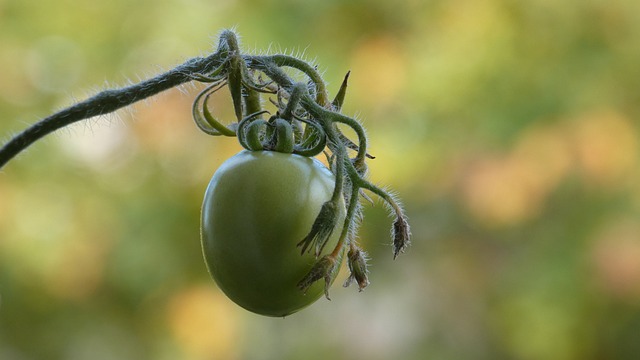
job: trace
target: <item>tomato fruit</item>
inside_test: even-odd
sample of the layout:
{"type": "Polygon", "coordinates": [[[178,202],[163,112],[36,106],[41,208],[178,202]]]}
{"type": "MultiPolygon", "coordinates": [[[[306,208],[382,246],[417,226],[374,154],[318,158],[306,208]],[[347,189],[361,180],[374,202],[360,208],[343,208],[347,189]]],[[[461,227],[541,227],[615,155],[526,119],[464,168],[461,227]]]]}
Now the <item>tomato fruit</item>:
{"type": "MultiPolygon", "coordinates": [[[[312,252],[301,253],[300,248],[296,246],[309,232],[323,204],[330,199],[333,192],[335,177],[319,160],[298,155],[267,151],[242,151],[224,162],[213,176],[205,193],[201,217],[201,233],[203,253],[209,272],[221,290],[233,301],[247,310],[264,315],[282,317],[293,313],[311,304],[324,294],[324,281],[317,281],[304,293],[295,286],[305,277],[317,260],[312,252]]],[[[344,203],[341,199],[337,224],[321,256],[332,251],[338,240],[345,214],[344,203]]]]}

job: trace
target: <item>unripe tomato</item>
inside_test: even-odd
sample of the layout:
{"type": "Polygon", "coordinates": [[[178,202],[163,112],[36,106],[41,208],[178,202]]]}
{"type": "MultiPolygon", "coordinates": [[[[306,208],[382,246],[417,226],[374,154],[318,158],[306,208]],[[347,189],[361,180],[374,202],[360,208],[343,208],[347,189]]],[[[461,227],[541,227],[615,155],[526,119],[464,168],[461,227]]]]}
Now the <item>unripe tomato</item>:
{"type": "MultiPolygon", "coordinates": [[[[268,316],[286,316],[306,307],[323,295],[325,281],[317,281],[304,293],[295,286],[304,278],[317,260],[312,252],[302,254],[296,245],[308,234],[323,204],[330,199],[334,188],[334,176],[324,165],[315,159],[300,156],[269,151],[242,151],[224,162],[213,176],[204,197],[201,222],[203,252],[209,272],[220,288],[231,300],[249,311],[268,316]]],[[[341,199],[338,222],[321,256],[332,251],[338,240],[345,214],[344,203],[341,199]]]]}

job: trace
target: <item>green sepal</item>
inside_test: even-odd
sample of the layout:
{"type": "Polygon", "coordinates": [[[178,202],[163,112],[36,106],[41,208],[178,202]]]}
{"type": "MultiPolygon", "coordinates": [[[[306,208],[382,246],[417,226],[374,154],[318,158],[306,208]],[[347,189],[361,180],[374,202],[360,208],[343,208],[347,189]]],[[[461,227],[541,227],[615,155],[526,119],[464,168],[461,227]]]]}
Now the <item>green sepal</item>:
{"type": "Polygon", "coordinates": [[[242,94],[243,90],[242,69],[242,64],[240,64],[244,61],[239,55],[235,55],[230,57],[229,64],[229,68],[227,78],[230,93],[232,98],[235,114],[238,121],[240,121],[243,117],[243,100],[242,94]]]}
{"type": "Polygon", "coordinates": [[[192,108],[192,114],[195,122],[199,129],[209,135],[218,136],[222,135],[227,136],[235,136],[236,132],[232,129],[224,125],[214,118],[208,107],[208,103],[210,96],[221,88],[225,84],[221,82],[218,82],[211,85],[201,92],[199,93],[194,102],[192,108]]]}
{"type": "Polygon", "coordinates": [[[325,148],[327,143],[327,139],[326,134],[320,125],[313,121],[303,121],[307,124],[306,131],[306,136],[304,142],[294,145],[293,153],[296,154],[308,157],[313,157],[321,153],[325,148]]]}
{"type": "Polygon", "coordinates": [[[248,141],[247,136],[248,127],[255,121],[259,120],[264,121],[260,116],[261,115],[269,112],[263,109],[263,111],[257,112],[249,115],[244,118],[238,123],[237,132],[238,141],[244,148],[251,151],[255,144],[250,145],[248,141]]]}
{"type": "Polygon", "coordinates": [[[274,150],[278,152],[285,153],[292,153],[294,149],[294,144],[293,129],[291,124],[287,121],[283,119],[277,118],[274,123],[276,130],[275,134],[276,136],[274,150]]]}
{"type": "Polygon", "coordinates": [[[248,146],[248,150],[253,151],[259,151],[264,150],[264,144],[262,143],[261,136],[263,132],[264,127],[268,124],[264,119],[259,119],[254,121],[247,125],[246,134],[246,142],[248,146]]]}
{"type": "Polygon", "coordinates": [[[341,109],[345,99],[348,81],[350,73],[350,71],[348,71],[344,78],[339,90],[334,99],[332,102],[332,104],[335,110],[339,112],[341,109]]]}

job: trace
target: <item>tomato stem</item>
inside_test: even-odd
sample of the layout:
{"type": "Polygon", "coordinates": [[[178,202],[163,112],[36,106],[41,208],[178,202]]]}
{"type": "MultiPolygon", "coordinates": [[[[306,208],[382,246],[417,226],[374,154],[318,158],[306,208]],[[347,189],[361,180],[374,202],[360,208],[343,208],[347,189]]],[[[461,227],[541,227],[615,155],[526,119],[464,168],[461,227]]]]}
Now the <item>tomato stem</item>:
{"type": "Polygon", "coordinates": [[[392,229],[393,247],[393,253],[394,259],[409,246],[411,234],[407,218],[398,200],[394,196],[371,183],[362,179],[359,182],[362,187],[374,193],[383,199],[385,203],[395,215],[395,218],[392,229]]]}
{"type": "Polygon", "coordinates": [[[294,68],[306,74],[315,85],[317,94],[315,101],[322,106],[329,106],[328,96],[325,84],[317,69],[304,61],[288,55],[279,54],[269,56],[269,59],[277,66],[285,66],[294,68]]]}
{"type": "Polygon", "coordinates": [[[189,60],[173,69],[147,80],[123,88],[104,90],[89,98],[53,114],[37,122],[13,137],[0,148],[0,168],[4,167],[8,162],[21,152],[43,137],[59,129],[79,121],[111,113],[117,110],[172,88],[193,80],[199,74],[207,74],[220,66],[225,60],[224,51],[218,51],[206,57],[197,57],[189,60]]]}
{"type": "Polygon", "coordinates": [[[291,121],[293,119],[294,113],[296,109],[300,102],[302,96],[306,90],[306,84],[298,82],[299,83],[294,84],[289,95],[289,100],[281,115],[283,119],[291,121]]]}
{"type": "Polygon", "coordinates": [[[341,253],[344,246],[350,242],[350,234],[352,230],[353,222],[354,217],[358,209],[358,197],[357,197],[359,186],[354,182],[351,187],[351,194],[348,200],[347,210],[342,230],[337,244],[331,254],[333,256],[337,256],[341,253]]]}

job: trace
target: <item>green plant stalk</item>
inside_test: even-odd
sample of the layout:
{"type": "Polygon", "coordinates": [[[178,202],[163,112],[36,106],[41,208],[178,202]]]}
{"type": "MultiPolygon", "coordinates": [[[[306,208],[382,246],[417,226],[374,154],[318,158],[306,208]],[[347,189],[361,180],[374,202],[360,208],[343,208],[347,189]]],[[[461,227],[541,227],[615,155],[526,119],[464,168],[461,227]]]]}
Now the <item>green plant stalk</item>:
{"type": "Polygon", "coordinates": [[[268,57],[277,67],[284,66],[295,68],[306,74],[315,85],[317,94],[316,101],[319,104],[324,107],[329,105],[328,95],[325,84],[320,74],[315,68],[304,61],[291,56],[279,54],[268,56],[268,57]]]}
{"type": "Polygon", "coordinates": [[[348,245],[350,238],[349,234],[353,225],[354,218],[356,213],[358,202],[358,196],[357,196],[359,187],[356,182],[352,182],[351,187],[351,195],[349,199],[347,209],[343,226],[338,242],[330,255],[336,257],[340,255],[345,245],[348,245]]]}
{"type": "Polygon", "coordinates": [[[245,88],[246,94],[247,94],[244,98],[245,107],[245,111],[244,115],[246,116],[250,114],[256,113],[261,111],[262,109],[260,101],[260,96],[258,92],[253,89],[249,88],[245,88]]]}
{"type": "Polygon", "coordinates": [[[306,90],[306,85],[301,82],[294,84],[289,96],[289,100],[281,116],[283,119],[291,121],[293,118],[294,112],[296,108],[299,104],[302,96],[306,90]]]}
{"type": "Polygon", "coordinates": [[[8,162],[21,152],[43,137],[59,129],[79,121],[94,117],[111,113],[117,110],[172,88],[193,80],[201,74],[210,73],[221,65],[225,58],[222,51],[218,51],[206,57],[198,57],[190,59],[175,68],[150,79],[123,88],[104,90],[93,96],[49,116],[32,125],[12,138],[0,148],[0,168],[4,167],[8,162]]]}

